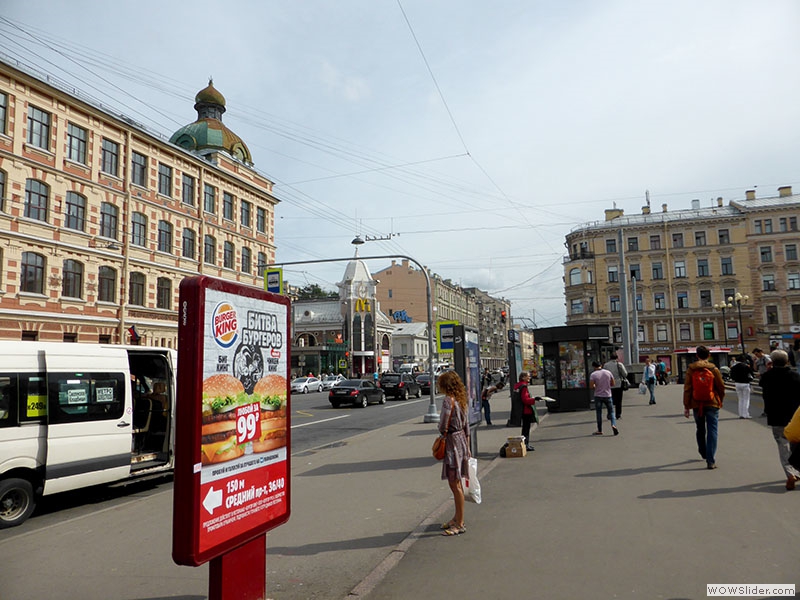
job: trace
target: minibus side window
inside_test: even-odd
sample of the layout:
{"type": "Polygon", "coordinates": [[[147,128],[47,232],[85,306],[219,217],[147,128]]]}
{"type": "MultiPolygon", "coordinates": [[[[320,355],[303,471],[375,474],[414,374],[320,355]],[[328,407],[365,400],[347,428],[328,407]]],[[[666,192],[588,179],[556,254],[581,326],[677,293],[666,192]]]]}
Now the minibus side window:
{"type": "Polygon", "coordinates": [[[124,411],[125,399],[124,377],[122,373],[60,373],[50,374],[49,387],[51,410],[50,423],[62,423],[120,419],[124,411]]]}
{"type": "Polygon", "coordinates": [[[45,375],[40,373],[33,375],[20,374],[20,382],[19,389],[22,391],[20,401],[21,403],[20,422],[44,421],[47,415],[47,388],[45,375]]]}
{"type": "Polygon", "coordinates": [[[0,375],[0,427],[7,427],[17,425],[17,377],[14,375],[3,375],[0,375]]]}

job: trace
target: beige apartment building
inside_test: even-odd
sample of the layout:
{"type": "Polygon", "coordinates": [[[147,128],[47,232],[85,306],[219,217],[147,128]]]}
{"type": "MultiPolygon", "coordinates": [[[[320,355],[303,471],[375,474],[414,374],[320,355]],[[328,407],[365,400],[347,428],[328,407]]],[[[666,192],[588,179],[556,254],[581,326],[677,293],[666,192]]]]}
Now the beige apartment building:
{"type": "Polygon", "coordinates": [[[636,311],[640,356],[663,357],[668,363],[674,360],[675,351],[701,344],[723,346],[750,351],[757,346],[767,349],[772,342],[788,346],[800,337],[800,264],[798,260],[800,200],[788,186],[780,188],[776,197],[756,198],[755,191],[747,191],[744,199],[725,203],[721,197],[702,208],[698,199],[688,209],[668,210],[666,203],[658,213],[645,206],[639,215],[627,216],[617,209],[606,210],[605,220],[578,227],[565,237],[569,253],[564,259],[564,272],[567,324],[606,324],[609,328],[609,338],[620,345],[622,316],[621,282],[627,282],[629,315],[636,311]],[[636,294],[632,292],[632,277],[636,277],[636,294]],[[624,265],[620,260],[620,243],[623,247],[624,265]]]}
{"type": "MultiPolygon", "coordinates": [[[[510,323],[510,306],[507,301],[495,299],[476,288],[463,288],[429,271],[434,324],[441,321],[456,321],[460,324],[478,331],[481,350],[481,367],[500,368],[506,363],[507,324],[502,322],[501,311],[506,310],[506,320],[510,323]]],[[[427,302],[425,277],[421,270],[412,266],[406,258],[400,263],[393,260],[390,266],[372,274],[380,282],[376,289],[376,296],[381,307],[393,322],[427,322],[427,302]]],[[[438,356],[439,361],[447,360],[449,356],[438,356]]]]}
{"type": "Polygon", "coordinates": [[[274,207],[278,201],[272,194],[272,183],[253,169],[251,155],[244,142],[221,122],[226,99],[210,84],[195,97],[196,120],[176,132],[169,140],[80,96],[26,66],[0,63],[0,259],[2,278],[0,301],[0,339],[118,343],[142,343],[172,347],[177,346],[177,310],[179,283],[184,277],[204,274],[261,287],[257,265],[274,262],[274,207]]]}

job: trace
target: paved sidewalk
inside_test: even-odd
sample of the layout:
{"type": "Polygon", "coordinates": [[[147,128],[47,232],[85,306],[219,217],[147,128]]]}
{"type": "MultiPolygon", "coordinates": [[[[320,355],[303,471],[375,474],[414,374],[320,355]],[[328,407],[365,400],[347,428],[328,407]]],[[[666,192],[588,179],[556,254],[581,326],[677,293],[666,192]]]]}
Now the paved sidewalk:
{"type": "MultiPolygon", "coordinates": [[[[548,414],[534,437],[536,451],[524,458],[494,460],[482,479],[483,503],[466,505],[467,534],[443,538],[437,528],[441,517],[451,517],[451,505],[418,528],[413,545],[397,550],[396,564],[365,596],[371,600],[422,598],[541,598],[550,600],[584,598],[639,598],[705,599],[706,584],[723,583],[756,584],[795,584],[800,592],[800,491],[786,492],[775,443],[764,419],[738,420],[735,393],[730,392],[721,416],[717,471],[709,471],[696,452],[693,421],[682,417],[682,385],[658,386],[656,406],[649,406],[646,399],[632,391],[625,393],[619,436],[593,436],[595,412],[548,414]]],[[[480,449],[498,447],[510,429],[479,429],[480,449]]],[[[760,414],[760,398],[753,398],[752,414],[760,414]]]]}

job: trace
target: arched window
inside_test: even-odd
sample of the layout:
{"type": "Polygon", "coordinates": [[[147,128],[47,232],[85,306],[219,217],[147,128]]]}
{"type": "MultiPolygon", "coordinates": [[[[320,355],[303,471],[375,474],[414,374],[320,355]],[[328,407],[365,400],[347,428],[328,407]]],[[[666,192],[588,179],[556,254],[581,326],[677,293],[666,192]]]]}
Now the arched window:
{"type": "Polygon", "coordinates": [[[129,295],[129,304],[139,306],[145,306],[145,298],[146,278],[144,274],[139,272],[134,272],[130,274],[129,295]]]}
{"type": "Polygon", "coordinates": [[[49,187],[44,183],[38,180],[32,179],[26,180],[26,192],[24,210],[24,216],[41,221],[47,222],[49,194],[49,187]]]}
{"type": "Polygon", "coordinates": [[[44,294],[44,284],[45,262],[44,256],[33,252],[22,252],[22,258],[20,291],[40,294],[44,294]]]}
{"type": "Polygon", "coordinates": [[[104,302],[116,302],[116,287],[117,283],[116,278],[116,270],[107,266],[100,266],[98,272],[98,281],[99,285],[98,292],[98,300],[104,302]]]}
{"type": "Polygon", "coordinates": [[[182,253],[183,257],[194,260],[195,258],[196,233],[191,229],[184,227],[182,237],[182,253]]]}
{"type": "Polygon", "coordinates": [[[160,277],[157,281],[157,308],[164,309],[172,309],[172,283],[170,279],[165,277],[160,277]]]}
{"type": "Polygon", "coordinates": [[[223,249],[223,265],[225,268],[232,269],[234,268],[235,260],[235,248],[233,243],[229,241],[225,241],[223,249]]]}
{"type": "Polygon", "coordinates": [[[66,193],[66,199],[64,219],[64,227],[71,229],[81,231],[85,231],[86,198],[79,194],[71,191],[66,193]]]}
{"type": "Polygon", "coordinates": [[[251,251],[248,247],[243,247],[241,251],[241,270],[243,273],[250,274],[252,269],[251,260],[251,251]]]}
{"type": "Polygon", "coordinates": [[[210,235],[206,235],[204,238],[204,262],[207,264],[216,265],[216,241],[214,237],[210,235]]]}
{"type": "Polygon", "coordinates": [[[572,287],[572,285],[579,285],[582,283],[581,270],[578,268],[572,268],[569,273],[569,283],[572,287]]]}
{"type": "Polygon", "coordinates": [[[173,228],[171,224],[163,220],[158,223],[158,251],[172,254],[173,238],[173,228]]]}
{"type": "Polygon", "coordinates": [[[146,246],[147,238],[147,217],[142,213],[134,212],[132,216],[131,227],[131,244],[142,247],[146,246]]]}
{"type": "Polygon", "coordinates": [[[62,296],[73,298],[82,298],[83,280],[83,264],[74,260],[68,259],[63,262],[62,277],[62,296]]]}

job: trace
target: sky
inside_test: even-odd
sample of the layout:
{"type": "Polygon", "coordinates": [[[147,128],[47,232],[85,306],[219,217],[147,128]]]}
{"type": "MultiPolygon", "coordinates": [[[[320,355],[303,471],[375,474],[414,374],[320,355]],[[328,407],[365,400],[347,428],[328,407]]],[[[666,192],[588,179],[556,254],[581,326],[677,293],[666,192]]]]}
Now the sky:
{"type": "MultiPolygon", "coordinates": [[[[3,0],[0,12],[0,57],[18,59],[166,137],[195,118],[194,96],[211,78],[228,103],[223,122],[246,141],[257,170],[275,183],[277,262],[352,257],[354,236],[371,239],[358,250],[361,256],[405,255],[460,286],[476,286],[511,303],[511,316],[525,326],[550,327],[565,323],[563,268],[565,236],[573,229],[604,219],[604,210],[615,206],[639,215],[647,192],[654,207],[689,208],[695,198],[708,207],[716,198],[743,199],[748,188],[763,196],[776,196],[779,185],[800,185],[800,3],[795,1],[679,0],[643,2],[632,0],[308,0],[112,2],[96,0],[3,0]]],[[[293,285],[317,284],[331,291],[342,277],[345,263],[285,266],[284,277],[293,285]]],[[[389,259],[367,261],[373,273],[390,265],[389,259]]]]}

